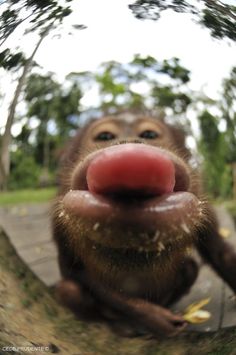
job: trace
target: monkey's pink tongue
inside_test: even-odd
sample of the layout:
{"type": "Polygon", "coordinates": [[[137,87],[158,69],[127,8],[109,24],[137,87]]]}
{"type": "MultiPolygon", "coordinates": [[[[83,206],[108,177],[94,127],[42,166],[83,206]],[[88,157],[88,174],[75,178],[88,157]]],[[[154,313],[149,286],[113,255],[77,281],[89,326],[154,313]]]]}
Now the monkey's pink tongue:
{"type": "Polygon", "coordinates": [[[162,151],[150,146],[131,144],[118,145],[104,150],[92,160],[88,168],[86,177],[89,191],[98,194],[128,194],[126,193],[141,195],[160,195],[173,192],[175,184],[175,170],[174,165],[169,157],[164,155],[162,151]]]}

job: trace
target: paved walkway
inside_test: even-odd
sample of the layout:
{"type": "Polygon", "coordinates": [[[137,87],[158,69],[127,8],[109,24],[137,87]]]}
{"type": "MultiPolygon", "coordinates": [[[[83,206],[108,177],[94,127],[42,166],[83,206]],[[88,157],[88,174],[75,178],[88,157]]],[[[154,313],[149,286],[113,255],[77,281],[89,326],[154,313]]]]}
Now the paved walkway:
{"type": "MultiPolygon", "coordinates": [[[[0,208],[0,224],[9,237],[18,254],[29,267],[46,285],[51,286],[55,284],[60,278],[57,262],[57,252],[51,237],[49,220],[50,210],[49,204],[40,204],[38,205],[22,205],[14,207],[5,207],[0,208]]],[[[188,295],[183,298],[180,302],[172,307],[175,311],[184,311],[185,308],[194,302],[210,297],[210,303],[203,308],[207,310],[211,313],[211,318],[207,321],[201,324],[190,325],[189,329],[203,332],[216,331],[224,327],[236,326],[236,303],[233,299],[233,293],[211,269],[206,265],[202,265],[198,279],[188,295]]],[[[219,217],[221,223],[221,227],[226,229],[229,233],[228,241],[236,248],[236,233],[233,221],[229,214],[224,209],[219,207],[216,211],[219,217]]]]}
{"type": "Polygon", "coordinates": [[[36,205],[18,205],[14,207],[8,207],[0,208],[0,226],[2,226],[16,250],[18,254],[30,268],[46,285],[51,286],[55,284],[60,278],[59,269],[57,263],[57,251],[52,239],[50,229],[50,204],[38,204],[36,205]]]}

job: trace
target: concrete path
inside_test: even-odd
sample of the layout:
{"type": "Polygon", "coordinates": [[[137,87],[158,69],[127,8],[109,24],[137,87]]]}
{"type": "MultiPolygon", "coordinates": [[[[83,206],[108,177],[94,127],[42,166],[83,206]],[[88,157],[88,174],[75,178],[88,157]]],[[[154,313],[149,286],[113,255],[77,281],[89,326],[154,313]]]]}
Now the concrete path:
{"type": "Polygon", "coordinates": [[[50,204],[38,204],[36,205],[18,205],[14,207],[5,207],[0,208],[0,225],[5,231],[18,254],[29,267],[46,285],[51,286],[55,284],[60,279],[60,275],[57,260],[57,250],[52,240],[50,228],[50,204]]]}
{"type": "MultiPolygon", "coordinates": [[[[50,212],[50,208],[49,204],[40,204],[38,205],[21,205],[13,207],[4,207],[0,208],[0,224],[9,237],[18,254],[29,267],[46,285],[51,286],[55,284],[60,278],[57,262],[57,252],[54,244],[51,238],[49,218],[50,212]]],[[[211,318],[206,322],[189,326],[189,330],[205,332],[214,331],[227,327],[236,326],[236,302],[230,289],[207,265],[202,264],[198,279],[188,295],[184,297],[181,301],[172,307],[174,311],[179,311],[183,312],[190,304],[197,302],[209,297],[211,302],[203,308],[211,313],[211,318]]],[[[220,221],[221,227],[225,229],[225,233],[229,234],[227,240],[236,248],[236,233],[233,220],[223,207],[218,207],[216,210],[220,221]]]]}

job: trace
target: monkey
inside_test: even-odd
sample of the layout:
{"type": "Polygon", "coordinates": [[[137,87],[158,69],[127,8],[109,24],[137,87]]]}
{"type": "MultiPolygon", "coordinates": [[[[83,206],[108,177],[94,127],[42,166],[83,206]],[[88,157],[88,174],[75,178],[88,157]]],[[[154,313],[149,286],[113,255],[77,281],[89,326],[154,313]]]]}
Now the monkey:
{"type": "Polygon", "coordinates": [[[77,315],[83,318],[105,320],[115,328],[127,324],[138,332],[146,332],[154,336],[174,336],[186,328],[186,322],[180,314],[174,314],[168,307],[188,292],[198,276],[198,264],[189,251],[193,249],[199,253],[205,262],[209,263],[223,280],[236,292],[236,253],[219,234],[217,219],[201,188],[200,175],[190,164],[191,155],[185,144],[185,135],[179,128],[169,124],[148,113],[119,112],[90,122],[76,134],[65,150],[60,169],[58,195],[52,209],[52,229],[57,248],[62,279],[57,286],[57,298],[77,315]]]}

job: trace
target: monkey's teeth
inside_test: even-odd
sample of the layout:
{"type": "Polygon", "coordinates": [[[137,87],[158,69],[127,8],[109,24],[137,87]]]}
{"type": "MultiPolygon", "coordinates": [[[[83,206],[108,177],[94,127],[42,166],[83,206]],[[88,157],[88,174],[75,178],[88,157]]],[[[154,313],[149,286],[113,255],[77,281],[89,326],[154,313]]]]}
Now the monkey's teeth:
{"type": "Polygon", "coordinates": [[[202,217],[203,215],[203,213],[202,208],[199,212],[199,217],[202,217]]]}
{"type": "Polygon", "coordinates": [[[100,222],[99,224],[98,222],[94,224],[93,229],[95,231],[99,228],[100,224],[100,222]]]}
{"type": "Polygon", "coordinates": [[[153,238],[152,237],[152,242],[154,242],[154,243],[158,240],[160,233],[160,232],[161,231],[157,230],[153,238]]]}
{"type": "Polygon", "coordinates": [[[62,218],[64,215],[65,214],[64,211],[61,211],[58,216],[60,218],[62,218]]]}
{"type": "Polygon", "coordinates": [[[158,243],[158,249],[157,247],[158,252],[160,252],[166,249],[165,248],[165,247],[163,243],[161,242],[158,243]]]}
{"type": "Polygon", "coordinates": [[[185,233],[190,234],[190,230],[188,226],[184,223],[183,224],[182,222],[181,227],[185,233]]]}

